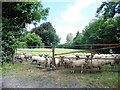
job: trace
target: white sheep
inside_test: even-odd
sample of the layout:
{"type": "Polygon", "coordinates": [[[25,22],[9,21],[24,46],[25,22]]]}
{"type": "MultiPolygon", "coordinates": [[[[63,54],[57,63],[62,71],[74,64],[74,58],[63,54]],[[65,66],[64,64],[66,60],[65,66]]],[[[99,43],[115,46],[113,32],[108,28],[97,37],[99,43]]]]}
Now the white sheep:
{"type": "MultiPolygon", "coordinates": [[[[86,63],[85,59],[80,59],[82,60],[72,60],[70,61],[70,65],[71,65],[73,69],[77,67],[81,67],[82,68],[80,69],[84,69],[84,67],[85,67],[87,63],[86,63]]],[[[83,71],[81,70],[81,74],[83,71]]],[[[74,72],[74,71],[73,70],[73,72],[74,72]]]]}
{"type": "Polygon", "coordinates": [[[41,65],[41,63],[46,63],[47,66],[47,59],[46,58],[42,56],[43,57],[37,56],[32,56],[32,63],[35,62],[39,64],[37,65],[41,65]]]}
{"type": "MultiPolygon", "coordinates": [[[[91,69],[94,68],[99,68],[99,71],[104,64],[104,60],[94,59],[90,60],[87,60],[86,63],[87,63],[86,67],[91,69]]],[[[90,72],[91,72],[91,71],[90,70],[90,72]]]]}
{"type": "Polygon", "coordinates": [[[14,56],[15,60],[20,60],[18,61],[22,63],[24,59],[24,55],[20,54],[19,55],[17,54],[14,56]]]}
{"type": "Polygon", "coordinates": [[[24,57],[26,60],[27,62],[27,59],[32,59],[32,54],[29,54],[23,53],[24,57]]]}

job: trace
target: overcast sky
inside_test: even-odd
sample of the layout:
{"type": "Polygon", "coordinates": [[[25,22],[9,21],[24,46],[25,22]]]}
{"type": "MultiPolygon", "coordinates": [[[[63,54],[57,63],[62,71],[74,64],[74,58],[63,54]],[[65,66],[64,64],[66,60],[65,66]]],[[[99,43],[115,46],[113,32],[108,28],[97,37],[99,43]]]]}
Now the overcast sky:
{"type": "MultiPolygon", "coordinates": [[[[85,27],[91,20],[95,18],[95,15],[97,8],[103,3],[101,2],[106,0],[42,0],[42,5],[46,8],[50,8],[49,15],[47,16],[47,20],[45,21],[40,21],[42,22],[38,23],[38,26],[44,22],[51,22],[53,26],[56,30],[57,34],[61,39],[60,43],[65,43],[66,41],[66,37],[68,33],[72,33],[74,37],[76,35],[77,31],[82,32],[82,31],[85,27]]],[[[27,29],[29,30],[33,28],[35,26],[33,25],[31,23],[27,29]]]]}

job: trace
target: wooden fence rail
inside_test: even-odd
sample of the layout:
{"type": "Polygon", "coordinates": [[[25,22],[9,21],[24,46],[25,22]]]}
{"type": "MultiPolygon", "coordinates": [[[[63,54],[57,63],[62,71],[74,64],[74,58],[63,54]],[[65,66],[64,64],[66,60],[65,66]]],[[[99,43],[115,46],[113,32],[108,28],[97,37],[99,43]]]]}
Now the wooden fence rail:
{"type": "Polygon", "coordinates": [[[83,52],[90,51],[102,50],[114,48],[120,47],[120,46],[114,46],[112,47],[108,47],[96,49],[91,49],[82,51],[78,51],[65,53],[55,54],[56,55],[60,55],[73,53],[83,52]]]}
{"type": "MultiPolygon", "coordinates": [[[[51,51],[37,51],[37,50],[34,50],[32,52],[52,52],[52,63],[54,66],[57,66],[55,65],[55,57],[57,55],[71,54],[71,53],[86,52],[86,51],[97,51],[97,50],[105,50],[105,49],[117,48],[120,47],[120,44],[80,44],[80,45],[52,45],[52,46],[37,46],[37,47],[36,46],[30,46],[30,47],[36,47],[37,49],[38,47],[43,47],[44,48],[44,47],[51,47],[51,51]],[[68,53],[59,53],[59,54],[55,54],[55,47],[59,47],[59,46],[109,46],[109,47],[104,47],[104,48],[98,48],[98,49],[88,49],[88,50],[84,50],[84,51],[74,51],[74,52],[68,52],[68,53]],[[112,46],[110,47],[110,46],[112,46]]],[[[79,70],[83,70],[83,71],[113,71],[113,72],[118,72],[118,70],[91,70],[91,69],[79,69],[79,70]]],[[[111,58],[108,58],[107,59],[105,58],[105,60],[112,60],[111,58]]],[[[65,58],[74,58],[74,57],[65,57],[65,58]]],[[[94,58],[94,59],[101,59],[101,58],[94,58]]],[[[30,51],[30,50],[24,50],[24,51],[30,51]]],[[[87,58],[81,58],[81,59],[87,59],[87,58]]],[[[22,51],[22,50],[18,50],[18,51],[22,51]]],[[[65,71],[65,68],[64,68],[65,71]]],[[[102,58],[103,59],[103,58],[102,58]]],[[[120,71],[119,72],[120,72],[120,71]]]]}

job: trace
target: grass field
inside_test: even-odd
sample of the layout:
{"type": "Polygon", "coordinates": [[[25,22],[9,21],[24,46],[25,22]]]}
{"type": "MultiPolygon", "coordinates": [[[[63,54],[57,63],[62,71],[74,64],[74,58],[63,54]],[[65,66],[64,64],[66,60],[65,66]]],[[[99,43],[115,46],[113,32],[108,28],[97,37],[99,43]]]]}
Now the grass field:
{"type": "MultiPolygon", "coordinates": [[[[104,72],[106,71],[101,72],[95,71],[91,73],[88,71],[81,73],[79,72],[81,71],[76,71],[75,73],[71,73],[71,70],[64,70],[59,69],[52,71],[45,71],[44,69],[40,69],[30,66],[26,65],[22,65],[18,63],[17,63],[13,65],[9,63],[6,63],[6,64],[2,66],[2,72],[1,72],[4,77],[5,81],[6,80],[6,84],[8,79],[9,80],[11,80],[11,72],[13,76],[12,79],[13,81],[13,79],[18,81],[20,79],[18,79],[19,77],[22,81],[23,79],[23,84],[21,84],[21,88],[23,86],[24,88],[24,84],[27,84],[29,87],[34,86],[34,83],[39,84],[41,82],[42,83],[40,84],[45,83],[46,86],[38,86],[37,88],[49,87],[54,88],[57,86],[62,88],[66,88],[77,87],[81,86],[81,88],[117,88],[119,87],[120,89],[120,83],[119,85],[120,77],[119,79],[120,72],[104,72]],[[29,84],[30,81],[33,84],[29,84]],[[45,82],[42,81],[43,79],[45,82]],[[7,78],[7,80],[5,79],[7,78]],[[41,81],[39,82],[37,81],[41,81]],[[47,85],[48,83],[48,87],[47,85]],[[39,83],[36,83],[37,82],[39,83]]],[[[42,54],[46,54],[51,56],[53,54],[50,52],[43,52],[46,51],[51,51],[51,49],[42,48],[28,49],[26,48],[24,49],[20,48],[22,49],[17,49],[22,51],[17,51],[18,54],[22,54],[24,53],[36,55],[42,54]],[[31,52],[31,50],[34,51],[44,51],[42,52],[31,52]],[[28,51],[25,51],[26,50],[28,51]]],[[[64,49],[56,48],[55,51],[55,53],[64,53],[69,52],[78,51],[80,50],[72,49],[64,49]]],[[[102,67],[105,69],[112,70],[110,69],[116,70],[120,69],[120,66],[118,65],[114,67],[110,67],[109,65],[106,65],[102,67]]],[[[72,56],[75,54],[67,54],[63,56],[72,56]]],[[[11,81],[11,83],[15,84],[16,82],[15,80],[15,83],[11,81]]],[[[17,82],[19,83],[21,81],[17,82]]],[[[16,84],[18,85],[20,84],[16,84]]]]}
{"type": "MultiPolygon", "coordinates": [[[[51,49],[49,48],[40,48],[30,49],[26,48],[22,49],[24,48],[19,48],[18,50],[17,48],[17,53],[20,54],[26,53],[29,54],[37,55],[42,54],[46,54],[52,56],[52,47],[51,49]],[[49,53],[49,51],[50,51],[50,52],[49,53]]],[[[55,48],[55,54],[64,53],[73,52],[78,51],[82,51],[84,50],[74,49],[69,49],[59,48],[55,48]]],[[[74,54],[72,53],[70,54],[66,54],[63,56],[74,56],[74,54]]],[[[90,52],[84,52],[86,53],[90,53],[90,52]]],[[[95,53],[96,52],[92,52],[91,53],[95,53]]],[[[61,55],[56,55],[59,56],[61,55]]]]}

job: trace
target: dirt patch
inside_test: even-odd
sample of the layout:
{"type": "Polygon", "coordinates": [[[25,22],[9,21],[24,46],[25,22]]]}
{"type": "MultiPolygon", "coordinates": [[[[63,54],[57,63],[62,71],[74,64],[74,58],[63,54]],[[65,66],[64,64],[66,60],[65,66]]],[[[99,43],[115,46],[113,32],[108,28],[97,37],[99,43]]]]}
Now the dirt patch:
{"type": "Polygon", "coordinates": [[[75,81],[75,79],[73,82],[72,78],[70,81],[65,74],[62,74],[60,75],[61,72],[57,71],[47,71],[43,69],[41,70],[42,69],[33,68],[35,69],[31,69],[22,71],[9,71],[8,74],[3,76],[2,83],[2,87],[5,88],[82,88],[83,86],[75,81]]]}
{"type": "MultiPolygon", "coordinates": [[[[92,72],[91,74],[88,72],[80,73],[80,71],[76,71],[75,73],[72,73],[71,70],[62,70],[58,69],[56,70],[48,71],[45,69],[36,68],[31,66],[23,65],[21,65],[20,68],[14,69],[16,70],[11,70],[2,76],[1,80],[2,82],[2,87],[5,88],[111,88],[112,82],[116,83],[116,88],[117,86],[117,82],[115,82],[117,80],[118,74],[116,73],[108,72],[110,73],[102,72],[92,72]],[[110,81],[109,79],[110,77],[110,81]]],[[[115,86],[112,86],[113,87],[115,88],[115,86]]]]}

